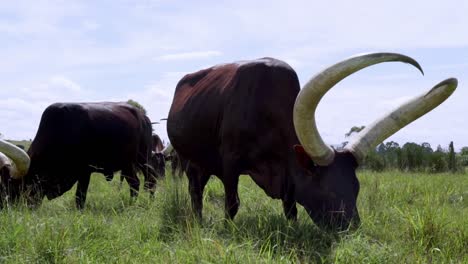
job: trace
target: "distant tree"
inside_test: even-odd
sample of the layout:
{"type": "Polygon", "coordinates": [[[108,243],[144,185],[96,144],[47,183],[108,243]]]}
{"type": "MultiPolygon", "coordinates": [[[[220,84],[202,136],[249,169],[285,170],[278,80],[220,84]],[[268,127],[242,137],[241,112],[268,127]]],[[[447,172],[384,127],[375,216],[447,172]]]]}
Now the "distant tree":
{"type": "MultiPolygon", "coordinates": [[[[386,166],[388,168],[400,168],[399,163],[400,165],[401,157],[401,151],[400,147],[398,143],[393,141],[390,141],[385,143],[385,156],[384,154],[386,166]]],[[[381,151],[383,148],[382,146],[381,151]]]]}
{"type": "Polygon", "coordinates": [[[378,145],[377,149],[377,153],[379,153],[381,155],[385,155],[387,151],[386,145],[383,143],[382,143],[378,145]]]}
{"type": "Polygon", "coordinates": [[[146,109],[139,103],[138,102],[131,99],[130,99],[126,102],[129,104],[134,106],[139,109],[146,115],[147,113],[146,109]]]}
{"type": "Polygon", "coordinates": [[[449,145],[448,162],[448,166],[449,170],[453,173],[456,172],[457,168],[456,167],[456,159],[455,154],[453,141],[451,141],[449,145]]]}
{"type": "Polygon", "coordinates": [[[458,156],[458,158],[460,166],[468,166],[468,147],[462,147],[458,156]]]}
{"type": "Polygon", "coordinates": [[[364,168],[369,169],[373,171],[383,171],[385,168],[385,161],[382,155],[378,155],[380,154],[376,151],[374,150],[370,151],[369,151],[366,156],[364,162],[364,168]]]}
{"type": "Polygon", "coordinates": [[[433,151],[430,144],[426,142],[425,142],[421,144],[421,148],[422,147],[424,152],[428,153],[432,153],[433,151]]]}
{"type": "Polygon", "coordinates": [[[423,159],[423,148],[419,145],[418,144],[411,142],[407,142],[409,143],[404,144],[402,148],[403,169],[406,170],[414,171],[418,171],[422,169],[424,164],[423,159]]]}
{"type": "Polygon", "coordinates": [[[396,154],[397,168],[401,170],[404,170],[405,168],[405,166],[403,158],[403,153],[401,148],[397,148],[395,152],[396,154]]]}
{"type": "Polygon", "coordinates": [[[385,145],[387,149],[395,149],[400,148],[399,144],[398,143],[393,141],[388,141],[390,142],[386,142],[385,145]]]}
{"type": "Polygon", "coordinates": [[[438,173],[447,171],[448,167],[447,158],[447,154],[444,150],[439,144],[437,148],[432,154],[430,157],[429,162],[429,171],[434,173],[438,173]]]}
{"type": "Polygon", "coordinates": [[[366,127],[364,126],[353,126],[348,133],[345,134],[345,137],[349,137],[350,136],[354,133],[358,133],[364,129],[366,127]]]}
{"type": "Polygon", "coordinates": [[[464,146],[466,147],[462,147],[460,151],[460,155],[463,155],[468,156],[468,147],[464,146]]]}
{"type": "Polygon", "coordinates": [[[442,148],[440,144],[437,146],[436,152],[445,152],[443,148],[442,148]]]}

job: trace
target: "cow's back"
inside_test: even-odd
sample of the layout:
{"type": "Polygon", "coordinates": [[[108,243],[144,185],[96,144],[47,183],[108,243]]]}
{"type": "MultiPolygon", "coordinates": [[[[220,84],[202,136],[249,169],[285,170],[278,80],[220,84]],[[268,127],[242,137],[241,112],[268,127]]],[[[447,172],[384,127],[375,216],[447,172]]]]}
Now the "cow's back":
{"type": "Polygon", "coordinates": [[[295,99],[300,89],[297,75],[291,67],[282,61],[269,58],[259,60],[220,65],[191,74],[186,75],[177,85],[167,124],[168,134],[172,144],[181,157],[203,168],[211,174],[219,175],[222,169],[222,160],[226,155],[241,156],[245,172],[249,173],[259,164],[263,162],[269,162],[270,157],[281,158],[289,154],[288,149],[297,141],[292,124],[292,112],[295,99]]]}

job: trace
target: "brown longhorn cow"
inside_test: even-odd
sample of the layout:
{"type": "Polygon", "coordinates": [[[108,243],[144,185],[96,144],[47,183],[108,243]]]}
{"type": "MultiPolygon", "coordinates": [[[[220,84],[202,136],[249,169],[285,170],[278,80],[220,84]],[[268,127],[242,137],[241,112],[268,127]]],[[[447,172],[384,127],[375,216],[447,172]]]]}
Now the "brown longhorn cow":
{"type": "Polygon", "coordinates": [[[413,58],[393,53],[375,53],[352,57],[323,70],[313,77],[301,90],[296,72],[285,62],[270,58],[219,65],[186,75],[177,85],[167,122],[167,132],[172,145],[179,155],[188,165],[186,170],[193,209],[201,219],[203,190],[211,174],[216,175],[224,184],[226,217],[233,219],[240,205],[237,189],[239,174],[248,174],[272,198],[282,199],[285,213],[288,219],[297,219],[296,201],[302,205],[317,225],[324,228],[345,229],[353,222],[360,222],[356,203],[359,191],[359,183],[355,171],[368,151],[403,127],[436,107],[452,94],[457,85],[457,80],[452,78],[438,84],[428,92],[404,104],[367,127],[340,152],[323,143],[315,123],[315,110],[324,94],[341,80],[359,70],[378,63],[396,61],[408,63],[422,71],[420,66],[413,58]]]}

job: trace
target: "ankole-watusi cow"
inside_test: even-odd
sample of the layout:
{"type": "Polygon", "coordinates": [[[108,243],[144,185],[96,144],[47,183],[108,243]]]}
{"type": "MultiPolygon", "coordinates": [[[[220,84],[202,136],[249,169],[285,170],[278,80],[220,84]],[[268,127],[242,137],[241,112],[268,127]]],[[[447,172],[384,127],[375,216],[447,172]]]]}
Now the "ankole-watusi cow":
{"type": "Polygon", "coordinates": [[[76,193],[76,205],[79,209],[84,207],[91,172],[100,172],[110,176],[116,171],[121,170],[130,186],[131,196],[135,197],[138,193],[140,183],[135,170],[141,170],[145,176],[145,185],[153,194],[155,183],[154,171],[148,164],[151,153],[151,136],[152,130],[150,120],[138,109],[126,103],[103,102],[101,103],[57,103],[47,107],[42,115],[38,131],[27,153],[8,142],[0,141],[0,151],[5,154],[0,155],[1,193],[1,205],[6,201],[16,202],[21,194],[33,206],[38,204],[45,195],[50,199],[60,196],[78,182],[76,193]]]}
{"type": "Polygon", "coordinates": [[[393,53],[375,53],[352,57],[323,70],[313,77],[301,90],[296,72],[287,63],[271,58],[266,58],[220,65],[189,74],[182,78],[177,85],[167,122],[167,132],[172,145],[182,159],[188,161],[187,175],[189,179],[189,188],[193,209],[201,219],[202,209],[202,193],[211,174],[216,175],[223,182],[225,193],[225,211],[227,217],[234,218],[240,205],[237,189],[239,174],[248,174],[270,197],[282,199],[285,213],[288,219],[295,219],[297,215],[296,202],[302,205],[318,226],[339,229],[347,228],[352,222],[360,222],[356,202],[360,187],[355,171],[368,151],[403,127],[436,107],[452,94],[458,84],[456,79],[448,79],[438,84],[428,92],[404,104],[367,127],[341,151],[334,150],[324,143],[316,127],[314,114],[321,98],[339,81],[359,70],[378,63],[393,61],[409,63],[422,71],[420,66],[413,58],[393,53]]]}
{"type": "MultiPolygon", "coordinates": [[[[165,156],[163,152],[164,148],[162,141],[158,135],[153,133],[152,135],[151,150],[151,155],[149,159],[148,164],[155,173],[156,179],[165,177],[165,156]]],[[[145,181],[145,188],[147,189],[154,190],[154,185],[155,181],[145,181]]],[[[120,189],[123,185],[123,181],[126,176],[120,173],[120,189]]],[[[106,179],[110,182],[113,178],[113,173],[106,175],[106,179]]],[[[151,191],[151,195],[155,194],[151,191]]]]}

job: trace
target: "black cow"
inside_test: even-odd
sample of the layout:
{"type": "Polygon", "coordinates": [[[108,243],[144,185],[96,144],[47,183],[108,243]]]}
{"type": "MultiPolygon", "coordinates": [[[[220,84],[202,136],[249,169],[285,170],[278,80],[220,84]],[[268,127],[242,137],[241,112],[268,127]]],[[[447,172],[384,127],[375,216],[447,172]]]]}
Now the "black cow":
{"type": "MultiPolygon", "coordinates": [[[[130,193],[132,197],[137,197],[140,183],[135,170],[141,170],[145,177],[145,186],[153,194],[156,182],[154,170],[148,165],[151,154],[151,136],[152,130],[150,120],[138,109],[128,103],[101,102],[103,103],[57,103],[50,106],[43,113],[37,133],[27,153],[30,158],[30,165],[27,174],[22,177],[3,178],[2,184],[8,195],[10,200],[15,200],[19,194],[25,194],[32,204],[38,204],[45,195],[50,199],[57,197],[71,189],[74,184],[78,182],[76,194],[76,205],[79,209],[84,207],[91,172],[100,172],[110,176],[116,171],[121,170],[130,186],[130,193]]],[[[21,163],[17,157],[23,155],[16,150],[12,152],[10,147],[5,152],[17,164],[21,163]]],[[[5,150],[5,144],[2,144],[0,150],[5,150]]]]}
{"type": "Polygon", "coordinates": [[[296,72],[285,62],[270,58],[219,65],[187,75],[177,84],[167,123],[167,130],[170,141],[182,160],[189,163],[186,172],[189,179],[189,187],[193,209],[201,219],[203,190],[211,174],[220,178],[224,185],[226,218],[234,218],[240,205],[237,189],[239,174],[248,174],[270,197],[282,199],[285,213],[288,219],[297,219],[296,201],[302,205],[317,225],[339,229],[347,228],[352,222],[360,222],[356,204],[359,188],[359,184],[355,171],[366,152],[406,125],[437,106],[453,92],[456,86],[456,79],[449,79],[441,83],[423,96],[405,105],[368,127],[344,151],[335,151],[324,143],[317,131],[314,118],[315,110],[322,96],[338,82],[354,72],[371,65],[388,61],[408,62],[422,71],[418,63],[411,58],[399,54],[377,53],[350,58],[319,73],[301,90],[296,72]]]}
{"type": "Polygon", "coordinates": [[[173,150],[172,152],[171,150],[170,157],[172,173],[173,175],[179,178],[181,178],[185,170],[186,165],[184,165],[183,166],[182,161],[179,157],[179,156],[175,150],[173,150]]]}
{"type": "Polygon", "coordinates": [[[153,134],[152,137],[152,150],[151,161],[150,163],[153,167],[155,171],[158,178],[163,178],[165,175],[165,166],[166,158],[164,152],[163,154],[164,148],[164,144],[163,144],[161,139],[160,138],[157,134],[153,134]]]}
{"type": "Polygon", "coordinates": [[[172,147],[169,143],[169,147],[171,147],[171,149],[165,154],[164,155],[165,161],[170,162],[170,164],[172,175],[177,176],[175,177],[181,178],[184,172],[184,165],[182,165],[182,162],[179,157],[177,153],[172,147]]]}

